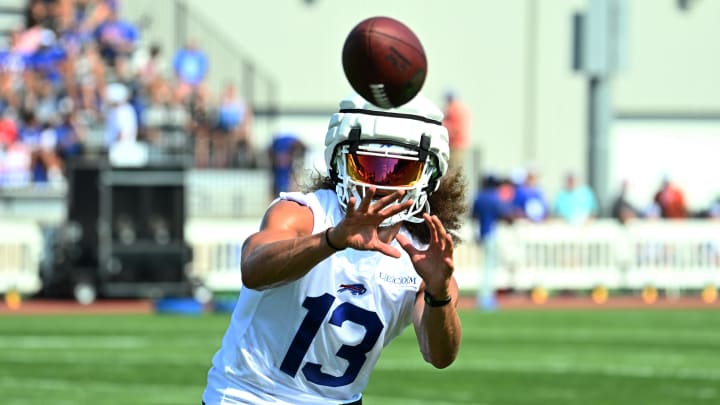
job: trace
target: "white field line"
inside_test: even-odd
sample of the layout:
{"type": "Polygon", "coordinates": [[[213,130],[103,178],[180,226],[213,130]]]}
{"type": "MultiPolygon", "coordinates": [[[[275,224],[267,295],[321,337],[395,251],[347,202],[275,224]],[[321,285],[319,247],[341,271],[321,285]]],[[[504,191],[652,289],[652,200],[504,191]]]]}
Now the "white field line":
{"type": "MultiPolygon", "coordinates": [[[[379,395],[363,395],[363,403],[390,405],[428,405],[428,400],[415,400],[404,397],[378,396],[379,395]]],[[[479,402],[476,400],[457,402],[459,401],[454,401],[450,402],[433,400],[432,405],[456,405],[460,403],[463,403],[475,405],[485,405],[485,403],[479,402]]]]}
{"type": "MultiPolygon", "coordinates": [[[[166,392],[171,386],[173,391],[186,391],[196,393],[199,399],[202,392],[195,386],[189,386],[186,384],[171,384],[167,383],[159,384],[153,384],[124,381],[120,383],[116,383],[95,381],[89,386],[80,386],[69,384],[67,379],[37,378],[18,378],[10,376],[2,376],[0,379],[0,387],[8,387],[19,388],[27,386],[32,388],[53,391],[74,391],[87,393],[88,389],[97,392],[128,392],[132,391],[143,392],[166,392]]],[[[154,402],[158,398],[153,398],[154,402]]]]}
{"type": "MultiPolygon", "coordinates": [[[[665,378],[685,380],[694,379],[712,381],[720,381],[720,369],[663,368],[648,366],[603,366],[591,365],[587,366],[575,364],[556,362],[527,363],[498,360],[497,362],[469,363],[458,364],[451,366],[452,370],[465,372],[490,371],[503,371],[510,372],[566,375],[571,374],[600,375],[623,377],[648,378],[665,378]]],[[[421,363],[417,363],[400,360],[389,361],[385,360],[378,363],[375,369],[390,370],[419,370],[431,366],[421,363]]]]}
{"type": "Polygon", "coordinates": [[[689,341],[696,341],[701,342],[708,341],[714,343],[720,341],[720,331],[683,331],[673,330],[666,333],[658,331],[657,329],[614,329],[572,328],[560,328],[554,327],[545,329],[541,328],[489,328],[479,327],[480,332],[474,333],[481,337],[485,335],[496,336],[534,336],[570,338],[619,338],[628,337],[636,339],[640,338],[650,341],[664,341],[672,339],[683,338],[689,341]]]}
{"type": "MultiPolygon", "coordinates": [[[[27,351],[15,353],[0,353],[0,361],[4,361],[8,363],[27,364],[42,364],[67,365],[71,366],[81,364],[86,366],[91,365],[98,365],[102,366],[106,365],[110,362],[118,367],[122,366],[129,367],[148,365],[177,366],[185,366],[193,361],[188,359],[187,355],[180,353],[176,353],[171,355],[151,356],[146,353],[136,353],[131,351],[127,351],[120,353],[104,352],[104,355],[88,355],[80,349],[74,349],[60,355],[54,355],[49,359],[43,356],[36,356],[28,355],[27,351]]],[[[208,357],[208,369],[210,366],[210,357],[208,357]]]]}
{"type": "Polygon", "coordinates": [[[149,346],[148,339],[136,336],[106,336],[72,335],[54,336],[23,335],[19,336],[0,336],[0,350],[7,349],[68,349],[72,348],[93,349],[135,349],[149,346]]]}

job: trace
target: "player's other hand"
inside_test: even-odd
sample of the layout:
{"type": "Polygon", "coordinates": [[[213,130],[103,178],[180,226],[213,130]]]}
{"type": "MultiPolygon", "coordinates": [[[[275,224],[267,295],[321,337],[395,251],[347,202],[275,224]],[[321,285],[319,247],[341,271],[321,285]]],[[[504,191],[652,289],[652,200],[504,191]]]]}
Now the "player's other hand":
{"type": "Polygon", "coordinates": [[[454,269],[453,254],[454,247],[451,235],[445,229],[443,225],[437,216],[425,213],[423,216],[430,231],[430,239],[429,244],[426,250],[420,250],[415,248],[409,239],[401,234],[397,234],[397,239],[403,249],[408,253],[417,273],[425,281],[426,289],[433,297],[443,297],[447,296],[454,269]]]}
{"type": "Polygon", "coordinates": [[[373,186],[367,192],[358,206],[355,197],[350,197],[345,218],[330,232],[329,236],[336,247],[350,247],[357,250],[374,250],[391,257],[399,258],[402,253],[390,245],[401,227],[401,223],[386,227],[379,227],[384,220],[397,214],[411,207],[414,201],[410,200],[400,203],[396,202],[404,196],[405,191],[396,191],[373,201],[376,191],[373,186]]]}

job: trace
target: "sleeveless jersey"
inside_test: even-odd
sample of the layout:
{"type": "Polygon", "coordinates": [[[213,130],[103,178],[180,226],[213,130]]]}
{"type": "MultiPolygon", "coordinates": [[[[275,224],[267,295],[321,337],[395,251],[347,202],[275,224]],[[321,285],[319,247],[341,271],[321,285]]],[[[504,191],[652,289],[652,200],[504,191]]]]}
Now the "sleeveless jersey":
{"type": "MultiPolygon", "coordinates": [[[[383,348],[412,323],[415,300],[421,281],[407,255],[396,240],[393,244],[403,255],[398,260],[376,252],[347,249],[335,253],[316,265],[302,278],[278,287],[260,291],[243,288],[220,348],[213,359],[203,400],[208,404],[307,404],[352,402],[360,398],[383,348]]],[[[314,216],[313,233],[318,233],[342,220],[344,215],[333,190],[319,190],[310,194],[294,193],[281,193],[280,198],[295,201],[310,208],[314,216]]],[[[419,245],[403,227],[402,233],[419,245]]]]}

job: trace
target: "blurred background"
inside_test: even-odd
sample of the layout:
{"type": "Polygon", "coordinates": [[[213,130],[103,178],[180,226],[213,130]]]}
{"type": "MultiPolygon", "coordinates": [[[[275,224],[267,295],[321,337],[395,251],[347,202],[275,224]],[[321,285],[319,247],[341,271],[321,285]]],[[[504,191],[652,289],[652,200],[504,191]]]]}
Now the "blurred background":
{"type": "Polygon", "coordinates": [[[462,296],[463,345],[460,358],[448,370],[436,371],[421,361],[412,331],[398,338],[385,352],[363,397],[369,403],[396,404],[659,404],[718,403],[720,336],[720,179],[720,55],[715,39],[719,35],[720,0],[524,0],[490,1],[370,0],[351,2],[320,0],[234,1],[216,0],[0,0],[0,296],[0,392],[8,404],[198,404],[212,355],[217,349],[241,285],[240,252],[244,239],[258,228],[264,210],[279,191],[296,190],[323,168],[322,150],[328,119],[351,89],[342,72],[341,51],[347,33],[364,18],[384,14],[406,23],[422,41],[430,64],[423,92],[444,110],[451,138],[452,166],[463,171],[468,185],[466,222],[454,258],[462,296]],[[176,318],[165,313],[204,314],[176,318]]]}
{"type": "Polygon", "coordinates": [[[452,140],[453,162],[466,175],[468,216],[457,258],[458,276],[464,291],[482,296],[481,286],[504,292],[605,290],[635,292],[650,288],[663,295],[712,294],[720,282],[720,226],[720,180],[716,179],[720,141],[720,58],[712,45],[720,3],[706,0],[614,0],[471,2],[368,1],[360,3],[287,0],[271,2],[96,0],[4,0],[0,5],[0,136],[0,291],[70,297],[89,303],[100,297],[195,295],[207,299],[215,293],[240,289],[239,253],[243,238],[256,229],[263,211],[278,192],[300,188],[313,171],[323,171],[322,148],[328,118],[351,89],[342,72],[340,55],[345,36],[354,25],[368,16],[388,15],[407,23],[422,40],[430,64],[423,92],[445,110],[452,140]]]}

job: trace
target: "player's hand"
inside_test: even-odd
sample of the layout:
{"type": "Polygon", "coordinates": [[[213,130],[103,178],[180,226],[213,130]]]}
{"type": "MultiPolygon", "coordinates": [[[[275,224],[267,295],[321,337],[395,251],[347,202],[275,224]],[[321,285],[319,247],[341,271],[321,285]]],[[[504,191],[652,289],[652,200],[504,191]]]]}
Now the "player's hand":
{"type": "Polygon", "coordinates": [[[427,250],[419,250],[414,247],[409,239],[400,233],[396,237],[401,246],[408,254],[418,275],[425,281],[425,288],[431,296],[439,298],[445,297],[449,295],[449,288],[454,269],[453,254],[454,246],[451,235],[446,231],[443,225],[437,216],[425,213],[423,216],[430,231],[430,240],[427,250]]]}
{"type": "Polygon", "coordinates": [[[401,223],[388,227],[379,228],[380,224],[386,219],[395,215],[411,207],[414,201],[409,200],[399,204],[395,203],[404,195],[405,191],[396,191],[380,198],[373,202],[376,190],[372,186],[356,208],[356,197],[351,197],[348,203],[346,217],[328,234],[334,245],[340,247],[350,247],[357,250],[373,250],[398,259],[401,255],[401,251],[389,245],[400,229],[401,223]]]}

